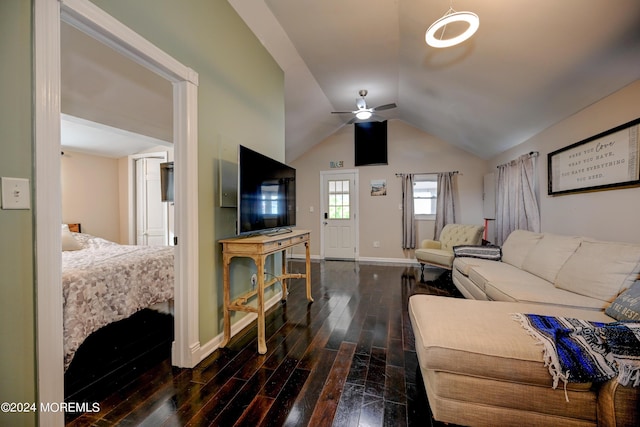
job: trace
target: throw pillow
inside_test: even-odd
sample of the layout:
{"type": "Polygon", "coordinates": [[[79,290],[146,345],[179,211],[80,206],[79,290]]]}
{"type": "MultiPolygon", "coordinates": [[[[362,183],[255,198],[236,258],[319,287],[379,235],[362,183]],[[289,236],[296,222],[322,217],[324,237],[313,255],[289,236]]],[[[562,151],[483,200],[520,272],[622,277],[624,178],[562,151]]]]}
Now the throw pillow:
{"type": "Polygon", "coordinates": [[[454,257],[467,257],[485,259],[489,260],[500,261],[502,256],[501,248],[499,246],[489,245],[458,245],[453,247],[454,257]]]}
{"type": "Polygon", "coordinates": [[[606,314],[615,319],[620,321],[625,320],[640,320],[640,280],[636,280],[632,286],[618,296],[605,311],[606,314]]]}
{"type": "Polygon", "coordinates": [[[76,240],[70,231],[67,224],[62,224],[61,232],[62,250],[65,251],[72,251],[82,249],[82,245],[76,240]]]}

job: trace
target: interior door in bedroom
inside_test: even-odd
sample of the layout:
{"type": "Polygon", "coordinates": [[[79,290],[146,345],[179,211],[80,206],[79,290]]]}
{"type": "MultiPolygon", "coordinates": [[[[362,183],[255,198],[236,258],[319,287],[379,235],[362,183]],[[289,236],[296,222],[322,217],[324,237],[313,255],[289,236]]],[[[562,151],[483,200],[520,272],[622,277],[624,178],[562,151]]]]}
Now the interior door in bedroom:
{"type": "Polygon", "coordinates": [[[136,245],[158,245],[158,246],[169,245],[168,226],[167,203],[161,200],[161,189],[160,164],[166,160],[165,158],[155,157],[145,157],[136,159],[136,245]]]}

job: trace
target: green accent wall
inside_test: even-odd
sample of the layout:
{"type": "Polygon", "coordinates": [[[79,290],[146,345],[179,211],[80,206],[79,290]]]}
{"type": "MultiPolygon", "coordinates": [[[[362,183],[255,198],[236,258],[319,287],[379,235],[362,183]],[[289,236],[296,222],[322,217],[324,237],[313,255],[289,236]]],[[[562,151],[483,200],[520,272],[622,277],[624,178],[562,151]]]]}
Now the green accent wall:
{"type": "MultiPolygon", "coordinates": [[[[33,246],[33,231],[32,210],[0,210],[0,311],[0,335],[2,342],[0,349],[0,402],[36,402],[35,321],[33,246]]],[[[22,0],[1,0],[0,8],[0,176],[6,177],[29,178],[33,183],[32,162],[32,90],[31,85],[32,53],[32,15],[31,2],[22,0]]],[[[0,426],[35,426],[35,413],[16,414],[0,412],[0,426]]]]}
{"type": "MultiPolygon", "coordinates": [[[[256,37],[226,1],[196,0],[183,1],[167,0],[92,0],[95,4],[183,64],[197,72],[199,76],[198,99],[198,135],[199,183],[197,188],[199,204],[199,297],[200,341],[203,345],[222,332],[222,271],[221,248],[217,240],[235,235],[236,209],[220,207],[218,169],[221,148],[236,150],[238,144],[246,145],[284,162],[284,73],[256,37]]],[[[232,266],[232,291],[236,296],[248,289],[253,265],[241,259],[232,266]]],[[[280,264],[277,260],[272,260],[270,272],[280,264]]]]}

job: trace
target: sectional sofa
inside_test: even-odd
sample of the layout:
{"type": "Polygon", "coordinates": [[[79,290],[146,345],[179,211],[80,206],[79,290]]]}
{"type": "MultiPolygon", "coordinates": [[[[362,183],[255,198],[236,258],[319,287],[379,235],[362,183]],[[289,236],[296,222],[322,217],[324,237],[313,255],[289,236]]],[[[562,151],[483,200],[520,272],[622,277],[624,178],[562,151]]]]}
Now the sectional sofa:
{"type": "Polygon", "coordinates": [[[589,382],[568,382],[556,387],[544,358],[542,346],[514,318],[514,313],[531,313],[549,316],[560,316],[608,323],[617,320],[610,310],[611,303],[635,283],[640,270],[640,245],[599,241],[587,238],[517,230],[511,234],[502,247],[502,259],[498,261],[458,256],[453,263],[452,281],[467,299],[460,299],[421,295],[411,296],[409,303],[409,313],[415,337],[415,346],[431,409],[436,420],[460,425],[611,426],[640,425],[640,387],[622,386],[614,379],[603,383],[589,382]]]}

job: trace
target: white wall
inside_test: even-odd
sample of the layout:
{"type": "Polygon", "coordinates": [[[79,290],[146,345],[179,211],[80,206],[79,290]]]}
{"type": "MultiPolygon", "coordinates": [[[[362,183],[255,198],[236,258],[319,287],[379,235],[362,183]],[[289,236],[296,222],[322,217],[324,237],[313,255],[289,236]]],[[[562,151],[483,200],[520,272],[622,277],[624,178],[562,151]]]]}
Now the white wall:
{"type": "Polygon", "coordinates": [[[82,231],[109,240],[120,243],[127,243],[119,241],[119,168],[117,159],[92,155],[65,150],[61,160],[62,196],[62,219],[64,223],[82,223],[82,231]]]}
{"type": "Polygon", "coordinates": [[[562,234],[587,236],[599,239],[640,243],[640,187],[554,196],[547,195],[547,155],[551,152],[583,140],[640,117],[640,79],[630,85],[573,115],[540,133],[522,144],[501,154],[490,161],[490,169],[530,151],[539,151],[538,166],[538,181],[542,231],[562,234]]]}
{"type": "MultiPolygon", "coordinates": [[[[119,243],[136,245],[136,214],[135,210],[136,202],[136,180],[135,161],[132,155],[118,159],[119,175],[119,203],[120,207],[119,214],[119,243]]],[[[174,147],[156,146],[135,154],[154,153],[166,153],[167,161],[174,161],[174,147]]],[[[169,239],[172,240],[175,235],[175,208],[173,202],[167,205],[168,215],[168,221],[169,239]]]]}
{"type": "MultiPolygon", "coordinates": [[[[359,248],[360,257],[387,260],[401,259],[414,260],[413,251],[403,251],[401,247],[402,235],[401,212],[399,206],[402,201],[401,182],[396,173],[442,172],[457,170],[461,173],[456,178],[459,197],[457,205],[457,222],[483,225],[482,204],[483,176],[487,169],[486,161],[421,131],[399,120],[389,120],[388,125],[388,165],[359,167],[359,205],[360,209],[359,226],[360,237],[359,248]],[[385,179],[387,183],[387,196],[370,196],[371,180],[385,179]],[[373,241],[380,241],[380,247],[374,248],[373,241]]],[[[320,171],[341,171],[330,167],[330,161],[343,161],[343,169],[354,169],[354,128],[349,124],[291,163],[297,170],[297,227],[311,230],[311,254],[320,255],[321,214],[320,209],[320,171]],[[313,205],[314,211],[309,211],[313,205]]],[[[418,243],[421,239],[433,237],[433,221],[419,221],[418,243]]]]}

